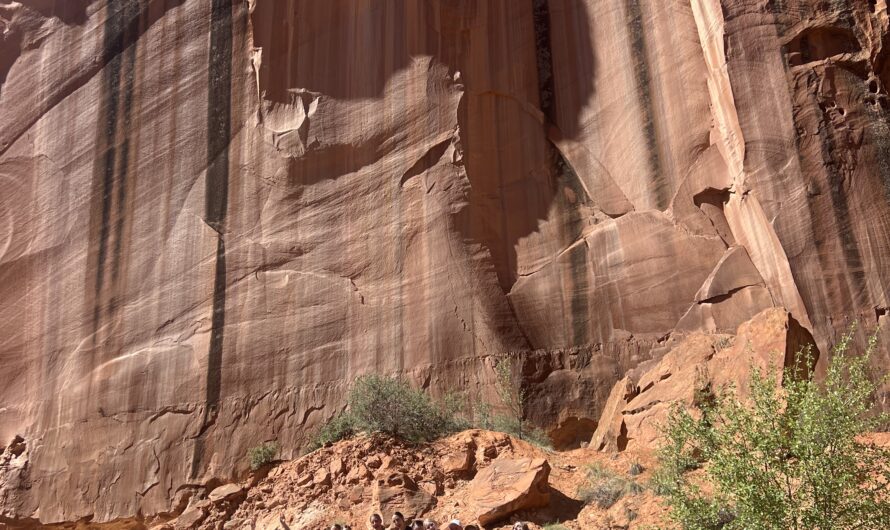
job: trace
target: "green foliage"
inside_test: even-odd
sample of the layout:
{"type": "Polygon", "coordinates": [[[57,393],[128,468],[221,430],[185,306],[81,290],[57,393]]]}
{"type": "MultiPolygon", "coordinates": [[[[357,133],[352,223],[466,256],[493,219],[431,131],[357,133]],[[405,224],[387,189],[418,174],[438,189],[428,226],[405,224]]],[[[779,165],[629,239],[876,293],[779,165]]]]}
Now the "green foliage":
{"type": "Polygon", "coordinates": [[[544,431],[525,422],[521,422],[517,417],[498,414],[491,419],[491,430],[506,433],[521,439],[545,449],[551,449],[550,439],[544,431]]]}
{"type": "Polygon", "coordinates": [[[854,357],[847,354],[853,336],[847,334],[836,347],[823,382],[817,382],[811,374],[812,356],[807,348],[798,353],[794,367],[785,370],[782,387],[776,384],[779,375],[773,367],[766,375],[754,370],[749,400],[743,401],[733,392],[720,393],[696,415],[675,406],[664,429],[667,441],[661,452],[662,467],[652,478],[656,491],[666,496],[674,521],[686,529],[703,530],[715,529],[874,530],[890,528],[890,451],[863,442],[858,435],[878,429],[888,417],[872,414],[872,400],[879,385],[868,377],[869,358],[876,344],[873,337],[864,356],[854,357]],[[688,472],[702,466],[701,472],[688,472]]]}
{"type": "Polygon", "coordinates": [[[495,387],[498,395],[507,412],[506,418],[501,420],[501,429],[496,426],[497,430],[515,435],[520,439],[525,439],[528,434],[524,432],[526,411],[526,391],[522,386],[520,378],[515,375],[518,371],[518,365],[512,357],[503,357],[495,363],[495,387]]]}
{"type": "Polygon", "coordinates": [[[594,504],[601,509],[608,509],[625,496],[641,493],[643,489],[635,480],[622,477],[599,465],[592,465],[587,467],[585,481],[578,489],[578,497],[586,504],[594,504]]]}
{"type": "Polygon", "coordinates": [[[313,437],[309,447],[312,450],[334,442],[352,437],[355,433],[355,423],[352,415],[348,412],[341,412],[325,423],[313,437]]]}
{"type": "Polygon", "coordinates": [[[275,457],[278,453],[279,447],[276,442],[269,442],[253,447],[248,450],[248,457],[250,468],[251,470],[255,471],[268,464],[274,461],[275,457]]]}
{"type": "Polygon", "coordinates": [[[567,527],[562,524],[558,522],[550,522],[552,523],[545,524],[543,528],[545,530],[569,530],[568,527],[567,527]]]}
{"type": "Polygon", "coordinates": [[[414,389],[401,379],[376,375],[368,375],[357,378],[349,392],[347,411],[336,416],[322,427],[315,436],[311,445],[316,448],[351,436],[359,432],[381,432],[410,441],[425,441],[434,439],[469,427],[469,423],[458,415],[464,404],[460,394],[447,394],[441,402],[436,402],[422,390],[414,389]]]}
{"type": "Polygon", "coordinates": [[[635,477],[641,475],[645,470],[644,466],[638,462],[633,462],[629,468],[628,473],[631,477],[635,477]]]}
{"type": "Polygon", "coordinates": [[[492,408],[490,404],[480,399],[473,407],[473,422],[475,427],[486,430],[493,430],[494,427],[492,413],[492,408]]]}

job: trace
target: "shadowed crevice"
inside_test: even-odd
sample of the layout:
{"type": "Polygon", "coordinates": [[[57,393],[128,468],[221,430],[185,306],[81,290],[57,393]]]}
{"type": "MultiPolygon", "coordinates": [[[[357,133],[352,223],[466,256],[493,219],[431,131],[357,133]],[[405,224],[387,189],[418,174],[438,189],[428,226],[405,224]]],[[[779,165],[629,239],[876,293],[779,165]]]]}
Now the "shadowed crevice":
{"type": "Polygon", "coordinates": [[[222,389],[222,374],[227,282],[225,231],[228,203],[229,167],[229,146],[231,135],[232,16],[233,0],[211,0],[211,19],[208,76],[207,141],[207,157],[208,163],[205,181],[205,220],[217,233],[210,339],[207,360],[205,395],[205,404],[201,428],[195,442],[190,474],[192,478],[196,477],[204,466],[205,439],[209,429],[216,422],[222,389]]]}

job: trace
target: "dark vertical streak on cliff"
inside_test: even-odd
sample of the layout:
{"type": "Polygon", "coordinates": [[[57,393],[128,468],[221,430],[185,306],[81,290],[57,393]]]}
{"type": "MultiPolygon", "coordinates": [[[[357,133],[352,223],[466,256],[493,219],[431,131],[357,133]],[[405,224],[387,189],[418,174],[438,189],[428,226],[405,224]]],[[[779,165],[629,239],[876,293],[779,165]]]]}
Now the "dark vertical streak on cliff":
{"type": "Polygon", "coordinates": [[[829,117],[826,109],[822,108],[822,125],[819,129],[820,143],[822,160],[827,174],[829,194],[836,221],[836,229],[850,279],[850,298],[854,305],[861,306],[864,302],[864,297],[866,293],[865,274],[862,258],[854,233],[845,184],[848,178],[853,176],[852,168],[848,168],[839,162],[838,157],[844,156],[844,148],[840,147],[834,126],[829,117]]]}
{"type": "MultiPolygon", "coordinates": [[[[103,72],[102,95],[103,103],[98,121],[97,140],[98,150],[92,185],[92,228],[97,234],[95,258],[90,257],[91,270],[95,271],[93,290],[92,329],[93,347],[99,346],[98,332],[103,317],[110,264],[110,281],[114,287],[120,267],[126,210],[125,206],[129,153],[129,129],[132,112],[136,47],[140,31],[140,0],[128,0],[124,2],[108,2],[103,31],[103,62],[107,63],[103,72]]],[[[116,294],[112,291],[109,306],[112,311],[116,305],[116,294]]]]}
{"type": "MultiPolygon", "coordinates": [[[[582,237],[584,221],[578,206],[591,202],[576,173],[557,148],[548,141],[547,146],[553,180],[554,193],[563,219],[565,243],[570,244],[582,237]],[[570,190],[573,201],[567,200],[565,190],[570,190]]],[[[544,136],[547,137],[546,128],[556,124],[556,98],[551,38],[552,24],[548,0],[532,0],[539,96],[540,108],[545,117],[544,136]]],[[[586,248],[573,251],[570,257],[570,269],[572,286],[570,303],[571,335],[571,343],[576,346],[589,342],[588,272],[586,248]]]]}
{"type": "Polygon", "coordinates": [[[663,210],[668,206],[669,194],[666,188],[667,184],[661,177],[662,168],[659,153],[659,142],[654,119],[655,114],[652,100],[650,72],[648,64],[647,45],[644,32],[642,11],[639,0],[625,0],[625,6],[630,43],[630,50],[632,58],[632,70],[634,74],[638,100],[642,109],[642,117],[645,139],[647,145],[650,176],[650,181],[655,200],[655,205],[659,210],[663,210]]]}
{"type": "MultiPolygon", "coordinates": [[[[144,0],[133,0],[124,6],[125,13],[123,18],[128,22],[125,37],[125,42],[133,42],[123,52],[123,62],[120,74],[123,94],[122,101],[120,130],[122,134],[118,157],[115,162],[118,166],[115,181],[117,185],[116,194],[116,213],[113,258],[111,269],[111,280],[116,286],[121,265],[121,258],[125,229],[125,223],[127,211],[126,204],[126,198],[129,174],[130,140],[130,135],[133,100],[136,53],[136,43],[140,30],[139,26],[142,22],[140,14],[140,3],[144,0]]],[[[117,307],[118,302],[116,292],[111,301],[111,310],[117,307]]]]}
{"type": "Polygon", "coordinates": [[[98,121],[97,142],[100,152],[96,154],[98,163],[94,171],[92,195],[94,199],[93,216],[96,209],[100,210],[98,222],[98,247],[94,267],[95,273],[93,294],[94,298],[92,319],[93,343],[95,347],[97,340],[96,334],[100,324],[105,265],[107,255],[111,207],[116,159],[116,148],[115,141],[119,96],[119,86],[122,58],[120,54],[124,44],[123,19],[124,9],[114,10],[114,6],[109,2],[104,24],[103,53],[107,65],[103,72],[102,97],[103,103],[98,121]]]}
{"type": "Polygon", "coordinates": [[[211,332],[207,363],[205,405],[201,428],[196,441],[190,474],[194,478],[202,466],[204,450],[204,439],[208,429],[216,420],[221,395],[223,342],[224,338],[226,294],[226,256],[224,233],[228,203],[229,151],[231,116],[232,28],[232,0],[211,0],[211,18],[208,76],[207,137],[207,171],[205,181],[205,219],[208,225],[218,233],[212,305],[211,332]]]}

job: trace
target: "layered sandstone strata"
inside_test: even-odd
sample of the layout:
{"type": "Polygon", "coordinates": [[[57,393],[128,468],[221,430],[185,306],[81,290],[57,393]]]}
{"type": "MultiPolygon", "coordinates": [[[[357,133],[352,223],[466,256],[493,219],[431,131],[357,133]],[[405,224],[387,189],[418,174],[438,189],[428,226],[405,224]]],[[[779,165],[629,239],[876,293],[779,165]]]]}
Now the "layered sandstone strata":
{"type": "Polygon", "coordinates": [[[181,510],[188,500],[245,471],[245,449],[275,438],[288,456],[298,450],[308,431],[340,409],[349,380],[366,372],[402,373],[435,394],[460,386],[475,399],[491,399],[492,357],[518,353],[531,401],[530,418],[567,444],[590,436],[614,383],[640,363],[664,355],[669,335],[730,330],[764,309],[781,305],[825,347],[851,317],[870,325],[886,319],[890,273],[890,150],[886,86],[890,81],[886,1],[836,2],[736,0],[1,0],[0,9],[0,443],[0,517],[27,521],[102,521],[181,510]]]}

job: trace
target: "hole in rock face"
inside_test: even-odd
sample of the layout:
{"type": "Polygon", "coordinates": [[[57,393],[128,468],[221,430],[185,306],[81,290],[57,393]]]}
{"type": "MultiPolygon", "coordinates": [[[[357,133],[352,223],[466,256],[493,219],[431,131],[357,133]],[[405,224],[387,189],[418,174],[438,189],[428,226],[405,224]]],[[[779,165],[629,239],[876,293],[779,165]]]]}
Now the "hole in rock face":
{"type": "Polygon", "coordinates": [[[694,195],[693,199],[694,204],[701,209],[703,204],[709,204],[718,207],[722,209],[724,203],[728,202],[730,193],[728,190],[709,188],[694,195]]]}
{"type": "Polygon", "coordinates": [[[869,91],[873,93],[878,93],[878,85],[877,80],[873,79],[869,81],[868,86],[869,91]]]}
{"type": "Polygon", "coordinates": [[[580,447],[582,443],[586,443],[590,441],[597,426],[597,422],[588,418],[583,418],[571,417],[558,424],[560,425],[548,433],[554,448],[558,450],[565,450],[574,449],[580,447]]]}
{"type": "Polygon", "coordinates": [[[797,66],[823,60],[833,56],[845,53],[853,53],[861,50],[858,41],[850,29],[835,27],[812,27],[804,30],[790,41],[785,47],[786,55],[789,66],[797,66]]]}
{"type": "Polygon", "coordinates": [[[876,12],[877,4],[877,0],[868,0],[868,4],[869,10],[872,14],[876,12]]]}
{"type": "Polygon", "coordinates": [[[8,448],[8,449],[13,456],[17,457],[24,453],[26,449],[26,446],[24,438],[18,435],[13,438],[13,439],[8,448]]]}

